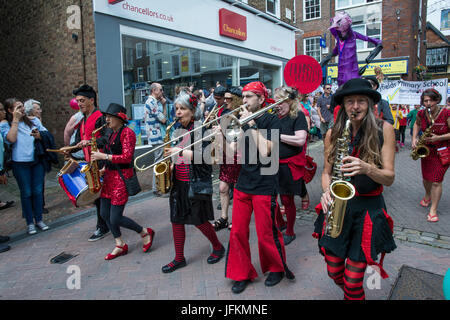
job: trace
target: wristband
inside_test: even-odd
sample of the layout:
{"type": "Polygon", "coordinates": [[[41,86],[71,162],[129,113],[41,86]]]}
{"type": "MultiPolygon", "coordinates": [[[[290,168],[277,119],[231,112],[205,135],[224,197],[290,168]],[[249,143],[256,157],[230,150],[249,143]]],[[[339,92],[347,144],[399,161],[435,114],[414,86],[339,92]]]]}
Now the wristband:
{"type": "Polygon", "coordinates": [[[251,125],[253,126],[249,126],[249,130],[250,129],[258,130],[258,128],[256,124],[251,125]]]}

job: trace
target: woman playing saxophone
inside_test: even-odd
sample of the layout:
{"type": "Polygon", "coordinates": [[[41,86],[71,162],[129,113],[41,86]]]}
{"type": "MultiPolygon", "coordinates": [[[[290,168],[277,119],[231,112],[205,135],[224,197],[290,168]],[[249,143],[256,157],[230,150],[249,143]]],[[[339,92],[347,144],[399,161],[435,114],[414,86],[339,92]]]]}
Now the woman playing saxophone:
{"type": "Polygon", "coordinates": [[[383,278],[388,277],[381,265],[384,254],[393,251],[396,247],[392,234],[392,220],[387,213],[382,193],[384,185],[390,186],[394,180],[395,136],[393,126],[374,117],[374,105],[380,101],[381,95],[373,89],[367,80],[358,78],[349,80],[335,96],[335,102],[341,106],[333,128],[327,132],[324,144],[325,152],[324,170],[322,174],[322,186],[324,191],[321,199],[321,203],[317,208],[319,215],[315,223],[315,235],[319,240],[319,246],[327,264],[328,275],[343,289],[345,299],[365,299],[363,281],[366,265],[377,265],[383,278]],[[330,191],[331,180],[348,180],[356,190],[355,196],[347,201],[344,211],[343,227],[341,233],[335,238],[328,235],[324,227],[325,214],[333,200],[330,191]],[[346,141],[339,140],[345,133],[349,133],[346,141]],[[375,262],[380,252],[382,256],[380,264],[375,262]],[[340,163],[333,171],[333,164],[340,163]]]}

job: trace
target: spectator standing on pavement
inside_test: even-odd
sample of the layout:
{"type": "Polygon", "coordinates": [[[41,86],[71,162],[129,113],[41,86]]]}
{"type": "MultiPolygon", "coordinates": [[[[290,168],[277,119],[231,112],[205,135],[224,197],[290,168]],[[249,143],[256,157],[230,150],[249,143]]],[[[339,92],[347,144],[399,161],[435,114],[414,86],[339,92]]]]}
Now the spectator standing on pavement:
{"type": "MultiPolygon", "coordinates": [[[[0,133],[0,184],[7,184],[7,178],[6,173],[3,166],[4,160],[4,148],[3,137],[0,133]]],[[[4,236],[0,235],[0,253],[10,250],[10,246],[4,243],[8,242],[11,238],[8,236],[4,236]]],[[[0,119],[3,120],[5,116],[5,110],[3,104],[0,103],[0,119]]],[[[3,209],[6,205],[7,204],[3,204],[3,205],[0,209],[3,209]]]]}
{"type": "Polygon", "coordinates": [[[407,105],[400,105],[400,109],[399,112],[401,113],[402,117],[399,121],[399,139],[400,147],[404,147],[405,138],[405,134],[407,125],[407,114],[409,113],[409,109],[408,111],[409,106],[407,105]]]}
{"type": "Polygon", "coordinates": [[[368,81],[360,78],[355,78],[346,82],[335,96],[336,103],[341,106],[332,130],[328,131],[324,144],[324,169],[322,173],[322,183],[323,193],[318,207],[319,215],[315,223],[315,235],[319,240],[319,247],[321,252],[325,257],[329,277],[344,290],[344,299],[359,300],[365,299],[363,284],[364,275],[367,265],[377,265],[383,279],[387,277],[382,265],[384,254],[393,251],[396,247],[393,237],[393,221],[386,212],[386,207],[382,193],[383,185],[390,186],[394,182],[395,172],[394,168],[395,146],[395,139],[392,125],[375,118],[374,107],[381,97],[379,93],[373,89],[368,81]],[[326,234],[324,228],[326,213],[332,200],[330,190],[333,174],[333,167],[338,158],[338,141],[343,135],[346,122],[350,119],[349,155],[342,158],[341,172],[348,178],[356,190],[356,195],[347,202],[343,227],[340,235],[334,238],[326,234]],[[380,264],[375,262],[380,252],[382,256],[380,264]]]}
{"type": "Polygon", "coordinates": [[[332,127],[333,123],[333,115],[331,109],[331,101],[332,97],[331,90],[331,85],[327,83],[324,87],[324,92],[319,98],[317,102],[318,108],[318,112],[320,119],[320,128],[321,134],[325,137],[327,131],[332,127]]]}
{"type": "MultiPolygon", "coordinates": [[[[407,116],[407,121],[408,119],[410,130],[410,134],[412,138],[413,135],[413,130],[416,119],[417,114],[420,109],[421,106],[419,105],[414,105],[414,109],[409,112],[407,116]]],[[[419,137],[421,134],[421,132],[419,132],[419,137]]]]}
{"type": "Polygon", "coordinates": [[[112,131],[108,138],[108,142],[104,147],[104,152],[92,152],[91,157],[92,160],[105,161],[105,167],[100,171],[103,171],[103,183],[100,198],[100,202],[101,215],[107,224],[113,235],[116,246],[113,251],[106,256],[104,260],[111,260],[128,253],[128,245],[123,241],[120,226],[134,231],[140,235],[143,241],[143,252],[148,252],[152,245],[155,233],[151,228],[144,228],[131,219],[123,215],[126,203],[128,202],[128,195],[124,179],[128,179],[132,177],[134,173],[133,163],[136,140],[136,136],[133,130],[124,125],[128,123],[125,108],[119,104],[111,103],[104,113],[106,117],[106,122],[112,131]]]}
{"type": "Polygon", "coordinates": [[[400,110],[400,105],[396,104],[390,104],[392,116],[394,120],[394,124],[393,124],[395,135],[397,146],[396,145],[396,149],[398,152],[398,148],[401,146],[400,135],[400,120],[403,119],[403,114],[400,110]]]}
{"type": "Polygon", "coordinates": [[[20,190],[22,209],[22,214],[26,221],[28,235],[37,234],[36,225],[43,231],[50,229],[42,220],[42,210],[43,206],[42,202],[43,186],[45,171],[43,163],[36,160],[35,147],[35,139],[42,139],[41,132],[48,131],[35,116],[32,120],[25,114],[23,103],[15,98],[10,98],[5,101],[5,107],[7,112],[6,119],[0,123],[0,130],[5,142],[12,145],[12,169],[20,190]]]}
{"type": "Polygon", "coordinates": [[[420,202],[420,206],[427,207],[431,205],[427,218],[427,222],[435,222],[439,221],[437,210],[442,193],[442,184],[444,177],[449,165],[443,165],[437,153],[437,149],[446,147],[448,151],[450,147],[450,110],[444,107],[438,106],[442,99],[442,97],[438,91],[434,89],[426,89],[421,96],[421,105],[425,106],[425,109],[418,111],[416,120],[413,131],[412,144],[413,149],[417,146],[419,130],[425,131],[431,124],[434,118],[434,124],[431,131],[431,137],[425,139],[426,145],[429,149],[429,154],[426,158],[421,158],[421,165],[423,184],[425,191],[425,195],[420,202]]]}
{"type": "Polygon", "coordinates": [[[317,104],[319,98],[318,97],[314,97],[313,102],[311,106],[311,128],[309,132],[309,136],[310,136],[309,142],[313,142],[313,136],[317,136],[319,140],[322,140],[321,129],[320,130],[321,124],[321,122],[319,112],[319,108],[317,104]]]}
{"type": "MultiPolygon", "coordinates": [[[[42,124],[42,113],[41,104],[38,100],[30,99],[26,101],[25,100],[24,107],[25,112],[29,118],[34,117],[38,118],[41,122],[42,124]]],[[[43,190],[43,214],[48,214],[49,210],[45,207],[45,179],[44,177],[43,190]]],[[[47,131],[48,138],[54,141],[54,140],[53,136],[50,137],[51,133],[47,131]]],[[[56,159],[56,155],[52,154],[48,154],[53,158],[51,159],[56,159]]],[[[48,168],[47,169],[51,170],[51,165],[46,167],[48,168]]],[[[46,170],[46,173],[50,172],[46,170]]]]}
{"type": "MultiPolygon", "coordinates": [[[[0,179],[5,182],[1,184],[6,184],[7,182],[7,177],[6,173],[5,162],[8,159],[5,159],[5,153],[6,147],[8,147],[4,142],[3,137],[1,137],[0,148],[2,148],[1,155],[1,159],[2,159],[0,163],[1,168],[2,168],[0,172],[0,179]]],[[[0,201],[0,210],[3,210],[13,206],[15,202],[15,201],[11,200],[6,202],[0,201]]],[[[1,102],[0,104],[0,122],[6,119],[6,111],[3,104],[1,102]]],[[[2,239],[1,236],[0,239],[2,239]]]]}
{"type": "MultiPolygon", "coordinates": [[[[159,146],[163,143],[167,121],[167,117],[165,111],[165,106],[166,101],[163,97],[163,89],[161,84],[155,82],[150,85],[150,95],[145,104],[145,112],[144,121],[146,125],[146,130],[149,146],[155,148],[159,146]]],[[[156,162],[163,158],[163,147],[154,152],[154,161],[156,162]]],[[[152,190],[154,194],[159,196],[162,194],[157,190],[155,174],[152,177],[152,190]]]]}

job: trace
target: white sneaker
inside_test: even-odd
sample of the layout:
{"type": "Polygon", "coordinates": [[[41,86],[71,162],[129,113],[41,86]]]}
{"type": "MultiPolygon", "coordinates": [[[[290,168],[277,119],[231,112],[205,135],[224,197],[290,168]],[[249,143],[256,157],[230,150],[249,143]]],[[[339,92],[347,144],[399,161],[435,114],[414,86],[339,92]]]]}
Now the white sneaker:
{"type": "Polygon", "coordinates": [[[29,226],[28,224],[28,231],[27,231],[29,235],[32,235],[37,233],[36,229],[34,224],[30,224],[29,226]]]}
{"type": "Polygon", "coordinates": [[[40,221],[35,224],[43,231],[47,230],[50,228],[42,221],[40,221]]]}

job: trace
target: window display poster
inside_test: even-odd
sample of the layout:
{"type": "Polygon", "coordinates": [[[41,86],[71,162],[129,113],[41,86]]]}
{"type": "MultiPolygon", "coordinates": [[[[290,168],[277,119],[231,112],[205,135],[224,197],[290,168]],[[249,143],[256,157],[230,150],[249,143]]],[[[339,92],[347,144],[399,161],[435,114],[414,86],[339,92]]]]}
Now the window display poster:
{"type": "Polygon", "coordinates": [[[134,120],[142,120],[144,119],[145,111],[145,104],[132,104],[132,116],[134,120]]]}
{"type": "Polygon", "coordinates": [[[138,146],[142,145],[141,132],[141,124],[140,126],[141,120],[129,120],[128,123],[128,127],[135,132],[136,136],[136,146],[138,146]]]}

